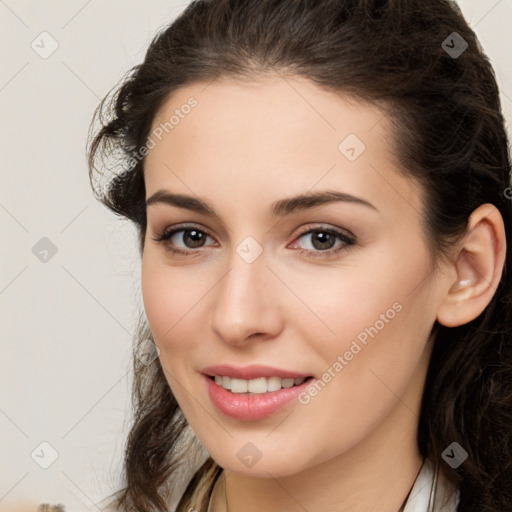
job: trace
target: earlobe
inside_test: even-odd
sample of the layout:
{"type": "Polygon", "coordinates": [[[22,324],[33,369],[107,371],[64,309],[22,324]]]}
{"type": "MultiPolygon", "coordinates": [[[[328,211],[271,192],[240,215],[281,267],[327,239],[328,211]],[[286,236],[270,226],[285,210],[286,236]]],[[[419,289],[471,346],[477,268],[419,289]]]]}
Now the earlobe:
{"type": "Polygon", "coordinates": [[[448,290],[439,306],[437,318],[438,322],[447,327],[456,327],[467,323],[478,317],[485,309],[494,295],[502,275],[506,253],[506,239],[503,219],[498,209],[493,204],[483,204],[474,211],[469,220],[468,232],[459,246],[458,254],[453,263],[456,271],[456,280],[447,283],[448,290]]]}

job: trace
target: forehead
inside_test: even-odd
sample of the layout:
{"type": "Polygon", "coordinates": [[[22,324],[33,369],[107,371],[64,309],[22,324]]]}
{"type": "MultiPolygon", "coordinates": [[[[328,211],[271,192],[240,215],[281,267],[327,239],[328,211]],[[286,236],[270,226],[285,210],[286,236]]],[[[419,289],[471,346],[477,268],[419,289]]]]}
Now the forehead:
{"type": "Polygon", "coordinates": [[[145,176],[147,197],[162,187],[189,194],[191,190],[202,195],[218,192],[219,200],[233,198],[233,192],[242,197],[274,200],[316,188],[328,188],[374,199],[373,203],[397,207],[397,201],[420,209],[420,199],[414,183],[399,173],[389,122],[384,110],[340,93],[329,91],[304,78],[274,75],[260,76],[257,80],[236,80],[227,78],[209,83],[193,83],[175,91],[163,104],[153,120],[150,137],[155,141],[145,160],[145,176]]]}
{"type": "Polygon", "coordinates": [[[175,135],[200,136],[213,142],[217,137],[232,136],[234,142],[240,138],[246,139],[250,136],[258,136],[258,140],[272,141],[276,144],[283,144],[285,137],[302,136],[317,144],[322,139],[327,144],[337,140],[345,134],[357,131],[358,137],[369,139],[369,134],[379,123],[387,124],[383,109],[341,93],[327,90],[302,77],[282,76],[273,72],[252,80],[246,79],[222,78],[210,83],[205,82],[193,83],[174,91],[161,106],[153,120],[152,131],[159,130],[164,138],[170,131],[175,135]],[[196,103],[192,109],[188,105],[192,102],[196,103]],[[216,130],[208,131],[213,124],[216,130]],[[239,130],[240,126],[244,127],[243,131],[239,130]]]}

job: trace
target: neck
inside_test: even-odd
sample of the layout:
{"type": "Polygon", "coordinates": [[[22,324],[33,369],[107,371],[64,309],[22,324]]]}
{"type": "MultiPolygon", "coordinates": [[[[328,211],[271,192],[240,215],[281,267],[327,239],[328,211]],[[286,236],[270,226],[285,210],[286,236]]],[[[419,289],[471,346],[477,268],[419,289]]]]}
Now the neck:
{"type": "Polygon", "coordinates": [[[360,443],[341,455],[326,460],[290,476],[262,478],[223,470],[213,495],[210,508],[211,512],[259,512],[263,510],[270,512],[286,510],[290,512],[312,512],[337,511],[366,512],[370,511],[389,512],[398,512],[411,488],[421,467],[422,459],[419,453],[416,440],[417,418],[403,402],[398,403],[386,420],[360,443]],[[394,433],[405,431],[409,434],[398,436],[394,433]],[[404,429],[404,423],[410,428],[404,429]]]}

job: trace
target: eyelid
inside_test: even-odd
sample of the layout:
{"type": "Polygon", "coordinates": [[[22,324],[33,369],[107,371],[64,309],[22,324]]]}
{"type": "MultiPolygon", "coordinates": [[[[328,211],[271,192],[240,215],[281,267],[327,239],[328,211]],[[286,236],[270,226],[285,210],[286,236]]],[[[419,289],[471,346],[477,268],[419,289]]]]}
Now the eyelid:
{"type": "Polygon", "coordinates": [[[342,235],[349,239],[355,240],[356,239],[355,235],[348,230],[343,228],[331,226],[327,224],[323,223],[311,223],[305,228],[300,228],[295,232],[291,235],[295,237],[301,236],[308,233],[317,231],[332,232],[332,233],[342,235]]]}
{"type": "MultiPolygon", "coordinates": [[[[343,228],[334,227],[321,223],[311,223],[314,225],[309,225],[304,228],[302,227],[295,231],[290,236],[297,237],[313,231],[320,231],[320,230],[343,234],[348,238],[356,240],[355,235],[348,230],[343,228]]],[[[203,227],[203,226],[192,223],[185,223],[183,224],[178,224],[169,226],[159,231],[158,237],[183,230],[196,229],[205,233],[213,239],[216,239],[209,231],[208,229],[203,227]]],[[[153,241],[157,239],[153,237],[153,241]]]]}
{"type": "MultiPolygon", "coordinates": [[[[201,226],[194,224],[187,223],[183,224],[179,224],[168,226],[161,230],[157,233],[156,237],[152,237],[153,240],[157,242],[162,242],[164,243],[168,241],[170,237],[171,237],[178,232],[183,231],[197,230],[205,234],[209,237],[216,241],[214,236],[205,228],[201,226]]],[[[192,251],[195,249],[189,249],[192,251]]]]}

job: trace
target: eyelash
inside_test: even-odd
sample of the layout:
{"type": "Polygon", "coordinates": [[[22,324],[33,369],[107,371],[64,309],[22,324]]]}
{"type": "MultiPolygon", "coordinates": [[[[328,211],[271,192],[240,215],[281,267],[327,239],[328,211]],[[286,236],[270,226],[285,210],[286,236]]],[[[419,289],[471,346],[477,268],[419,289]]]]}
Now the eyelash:
{"type": "MultiPolygon", "coordinates": [[[[299,252],[309,258],[320,258],[329,257],[342,251],[346,250],[355,244],[356,240],[342,232],[330,227],[320,226],[305,231],[298,234],[296,238],[300,238],[306,235],[319,232],[333,235],[345,244],[335,248],[323,251],[317,250],[297,249],[299,252]]],[[[195,230],[212,238],[207,232],[192,225],[183,225],[172,229],[167,228],[158,235],[152,240],[164,244],[165,249],[173,253],[185,256],[189,256],[199,251],[193,249],[187,250],[172,246],[168,241],[175,233],[195,230]]]]}

